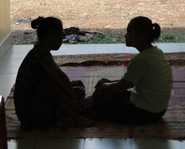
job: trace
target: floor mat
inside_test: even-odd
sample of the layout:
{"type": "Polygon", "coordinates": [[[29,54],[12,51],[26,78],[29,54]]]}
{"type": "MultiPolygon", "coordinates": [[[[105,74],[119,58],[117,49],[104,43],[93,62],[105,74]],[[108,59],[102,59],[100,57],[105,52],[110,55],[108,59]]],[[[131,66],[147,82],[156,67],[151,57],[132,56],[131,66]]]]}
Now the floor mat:
{"type": "MultiPolygon", "coordinates": [[[[167,112],[164,116],[163,120],[159,123],[151,125],[141,126],[125,126],[117,124],[110,123],[104,122],[98,122],[94,127],[86,128],[54,129],[49,130],[45,131],[34,131],[28,132],[24,131],[19,128],[19,122],[16,117],[14,108],[13,99],[13,88],[10,93],[7,99],[5,107],[6,107],[7,121],[8,134],[8,138],[16,138],[33,137],[37,135],[44,137],[50,137],[59,138],[63,137],[78,138],[104,138],[111,137],[123,138],[152,137],[170,139],[185,139],[185,66],[178,67],[172,66],[173,74],[173,85],[172,94],[167,112]]],[[[116,79],[120,79],[125,73],[126,69],[122,64],[118,66],[87,66],[89,67],[83,66],[76,67],[70,66],[60,68],[68,75],[71,80],[81,80],[84,82],[86,89],[86,96],[91,95],[94,90],[94,86],[100,78],[107,78],[112,80],[116,79]]]]}

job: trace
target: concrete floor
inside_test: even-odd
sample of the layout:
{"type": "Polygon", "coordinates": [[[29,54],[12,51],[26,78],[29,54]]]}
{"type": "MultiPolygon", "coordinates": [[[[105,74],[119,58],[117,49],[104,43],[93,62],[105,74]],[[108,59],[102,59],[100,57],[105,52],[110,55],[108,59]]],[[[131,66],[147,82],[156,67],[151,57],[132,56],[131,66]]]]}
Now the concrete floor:
{"type": "MultiPolygon", "coordinates": [[[[184,149],[185,147],[185,141],[170,140],[156,139],[152,138],[148,139],[114,139],[108,138],[100,139],[96,138],[92,139],[88,138],[84,139],[57,139],[39,138],[36,136],[33,138],[29,138],[14,140],[10,140],[8,141],[8,145],[9,149],[58,149],[62,148],[69,149],[125,149],[179,149],[184,149]]],[[[16,76],[17,71],[20,64],[22,60],[31,47],[31,45],[21,45],[17,46],[14,46],[11,50],[7,51],[4,55],[0,56],[0,94],[4,96],[6,98],[9,93],[9,91],[14,83],[16,76]]],[[[69,45],[67,49],[65,46],[66,50],[71,49],[69,45]]],[[[76,44],[76,48],[80,46],[76,44]]],[[[75,45],[72,45],[74,49],[75,45]]],[[[52,53],[55,55],[58,53],[52,53]]]]}
{"type": "MultiPolygon", "coordinates": [[[[138,51],[134,48],[128,47],[127,48],[125,44],[65,44],[61,46],[61,47],[58,51],[54,51],[53,54],[54,55],[70,55],[87,54],[102,54],[102,53],[106,54],[110,54],[115,53],[113,54],[124,53],[138,53],[138,51]]],[[[185,52],[185,43],[156,43],[158,44],[154,44],[163,50],[163,52],[167,53],[178,52],[185,52]]],[[[21,46],[21,49],[31,49],[32,45],[17,45],[13,47],[19,49],[21,46]]]]}
{"type": "Polygon", "coordinates": [[[168,140],[148,139],[108,139],[110,138],[100,139],[97,138],[93,139],[44,139],[40,139],[38,138],[33,140],[29,139],[17,140],[13,140],[9,141],[8,145],[9,149],[184,149],[185,145],[185,141],[180,142],[178,141],[168,140]]]}

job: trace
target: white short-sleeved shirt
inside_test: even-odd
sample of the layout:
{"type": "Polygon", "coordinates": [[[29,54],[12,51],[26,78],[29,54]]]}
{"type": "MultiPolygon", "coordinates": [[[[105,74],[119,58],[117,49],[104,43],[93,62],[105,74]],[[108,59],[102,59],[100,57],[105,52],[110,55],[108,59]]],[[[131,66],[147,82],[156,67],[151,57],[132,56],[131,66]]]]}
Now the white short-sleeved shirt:
{"type": "Polygon", "coordinates": [[[152,47],[152,48],[147,49],[135,56],[131,61],[129,65],[126,73],[123,78],[126,80],[131,81],[134,85],[135,91],[137,92],[132,92],[131,95],[130,99],[131,101],[135,106],[148,111],[151,112],[155,113],[160,112],[166,109],[167,109],[168,104],[171,92],[172,76],[171,68],[169,64],[165,59],[164,55],[162,51],[156,47],[152,47]]]}

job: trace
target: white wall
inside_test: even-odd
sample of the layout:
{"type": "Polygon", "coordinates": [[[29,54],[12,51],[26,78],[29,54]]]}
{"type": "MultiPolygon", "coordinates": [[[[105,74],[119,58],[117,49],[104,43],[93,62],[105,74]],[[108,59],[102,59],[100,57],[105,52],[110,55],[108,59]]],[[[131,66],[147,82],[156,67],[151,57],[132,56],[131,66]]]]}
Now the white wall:
{"type": "Polygon", "coordinates": [[[0,43],[5,39],[10,31],[10,0],[0,0],[0,43]]]}

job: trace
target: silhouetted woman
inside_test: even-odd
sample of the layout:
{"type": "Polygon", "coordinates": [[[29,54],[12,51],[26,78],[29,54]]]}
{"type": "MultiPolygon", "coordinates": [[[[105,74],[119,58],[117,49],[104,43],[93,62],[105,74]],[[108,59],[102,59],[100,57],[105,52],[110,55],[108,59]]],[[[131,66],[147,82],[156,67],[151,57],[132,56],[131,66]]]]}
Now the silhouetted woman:
{"type": "MultiPolygon", "coordinates": [[[[79,83],[72,83],[63,71],[58,67],[53,58],[50,52],[52,50],[58,50],[62,43],[63,37],[64,36],[62,23],[59,19],[52,17],[39,17],[32,21],[31,24],[32,28],[37,30],[38,41],[31,51],[27,55],[24,59],[19,69],[15,85],[14,100],[15,105],[16,113],[20,121],[23,128],[35,128],[52,127],[56,125],[79,126],[81,122],[80,115],[80,105],[79,98],[84,98],[83,92],[78,92],[73,88],[73,84],[77,84],[77,87],[79,83]]],[[[81,85],[81,89],[83,90],[83,85],[81,85]]]]}
{"type": "Polygon", "coordinates": [[[157,40],[160,36],[161,31],[160,27],[157,23],[153,23],[148,17],[139,16],[132,19],[128,25],[127,32],[125,36],[126,40],[126,45],[130,47],[135,47],[139,52],[130,62],[126,73],[122,79],[117,82],[112,82],[108,80],[104,79],[100,80],[96,86],[96,90],[93,95],[94,101],[94,111],[96,111],[96,118],[107,119],[129,124],[144,124],[159,121],[166,111],[168,106],[168,102],[170,97],[171,87],[171,69],[169,63],[165,59],[163,52],[158,48],[152,45],[153,42],[157,40]],[[129,88],[134,88],[130,91],[128,91],[129,88]]]}

